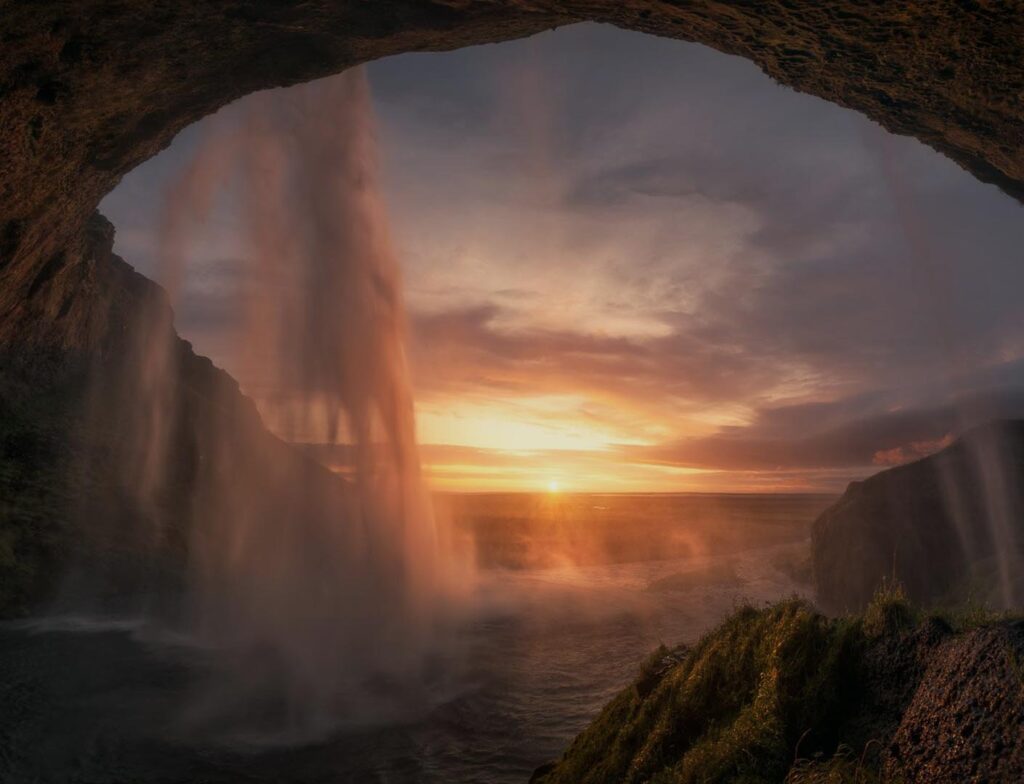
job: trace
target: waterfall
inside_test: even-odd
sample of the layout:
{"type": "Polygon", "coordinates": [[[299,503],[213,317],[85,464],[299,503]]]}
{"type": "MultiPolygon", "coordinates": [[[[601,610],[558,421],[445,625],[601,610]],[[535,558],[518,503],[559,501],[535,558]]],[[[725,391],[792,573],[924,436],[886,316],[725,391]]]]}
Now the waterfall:
{"type": "MultiPolygon", "coordinates": [[[[160,240],[160,275],[174,304],[193,236],[224,194],[233,196],[245,237],[235,347],[244,389],[253,397],[265,422],[280,439],[328,442],[347,458],[342,478],[265,432],[234,391],[226,388],[222,405],[190,384],[190,366],[166,316],[151,316],[139,334],[131,398],[125,402],[126,475],[146,508],[163,508],[155,527],[167,526],[166,499],[173,496],[175,514],[190,520],[181,535],[186,556],[183,603],[173,622],[176,634],[202,653],[209,674],[197,688],[185,722],[210,736],[211,728],[237,728],[248,737],[313,738],[346,721],[371,721],[409,712],[434,672],[457,579],[437,529],[420,468],[407,360],[402,282],[378,186],[373,116],[367,79],[361,67],[320,82],[260,94],[233,108],[232,122],[219,124],[167,191],[160,240]]],[[[167,531],[157,530],[154,540],[167,540],[167,531]]]]}

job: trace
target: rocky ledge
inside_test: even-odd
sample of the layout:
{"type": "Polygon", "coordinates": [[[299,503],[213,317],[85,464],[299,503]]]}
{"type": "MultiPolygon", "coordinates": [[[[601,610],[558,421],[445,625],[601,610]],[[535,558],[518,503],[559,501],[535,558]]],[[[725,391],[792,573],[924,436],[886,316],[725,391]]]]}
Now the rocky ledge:
{"type": "Polygon", "coordinates": [[[644,666],[635,684],[622,691],[573,742],[561,759],[537,769],[532,784],[727,784],[873,783],[880,782],[951,784],[1024,781],[1024,620],[973,613],[928,616],[914,610],[898,590],[879,593],[862,616],[831,620],[797,599],[760,609],[745,607],[694,646],[673,651],[661,649],[644,666]]]}

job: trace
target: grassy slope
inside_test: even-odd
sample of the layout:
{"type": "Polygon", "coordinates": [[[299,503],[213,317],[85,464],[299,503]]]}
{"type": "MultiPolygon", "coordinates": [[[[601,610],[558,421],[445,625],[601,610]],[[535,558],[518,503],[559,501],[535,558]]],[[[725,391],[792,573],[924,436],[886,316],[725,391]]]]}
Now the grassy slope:
{"type": "MultiPolygon", "coordinates": [[[[644,666],[636,683],[618,695],[548,771],[536,773],[534,781],[546,784],[606,784],[631,783],[672,784],[858,782],[877,782],[880,746],[895,727],[901,707],[872,699],[870,667],[889,669],[889,660],[914,660],[915,634],[926,622],[950,635],[991,619],[978,612],[940,618],[916,614],[898,591],[881,591],[863,616],[828,619],[797,598],[759,609],[745,606],[671,665],[652,689],[652,674],[667,652],[661,649],[644,666]]],[[[887,684],[879,689],[888,698],[892,690],[887,684]]]]}

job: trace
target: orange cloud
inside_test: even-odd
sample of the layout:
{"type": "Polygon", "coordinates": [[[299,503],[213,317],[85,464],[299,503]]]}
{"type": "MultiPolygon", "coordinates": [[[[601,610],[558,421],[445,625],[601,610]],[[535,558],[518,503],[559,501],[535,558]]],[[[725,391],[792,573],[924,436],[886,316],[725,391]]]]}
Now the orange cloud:
{"type": "Polygon", "coordinates": [[[888,449],[876,451],[872,460],[874,465],[889,467],[911,462],[935,453],[948,446],[953,442],[954,438],[950,432],[940,438],[928,440],[918,441],[888,449]]]}

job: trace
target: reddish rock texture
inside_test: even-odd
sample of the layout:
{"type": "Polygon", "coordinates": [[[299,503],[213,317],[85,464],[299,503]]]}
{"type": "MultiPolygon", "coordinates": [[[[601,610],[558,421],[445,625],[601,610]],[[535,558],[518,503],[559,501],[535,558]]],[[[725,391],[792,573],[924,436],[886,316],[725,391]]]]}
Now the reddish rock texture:
{"type": "Polygon", "coordinates": [[[943,644],[934,654],[887,750],[885,767],[888,780],[937,784],[956,784],[1024,781],[1024,621],[977,630],[943,644]]]}

